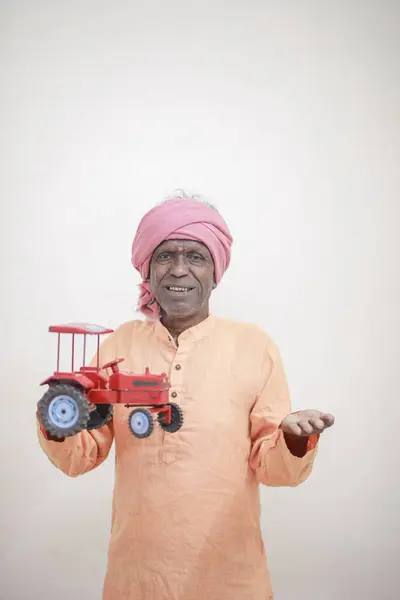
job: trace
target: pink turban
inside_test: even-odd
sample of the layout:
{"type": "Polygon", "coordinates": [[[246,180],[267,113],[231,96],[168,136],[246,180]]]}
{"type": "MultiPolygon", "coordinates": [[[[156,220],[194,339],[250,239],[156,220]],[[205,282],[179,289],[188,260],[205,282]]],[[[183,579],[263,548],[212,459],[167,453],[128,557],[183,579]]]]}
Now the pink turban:
{"type": "Polygon", "coordinates": [[[229,265],[232,241],[232,237],[225,221],[216,210],[198,201],[181,198],[177,198],[166,202],[150,210],[140,221],[132,246],[132,264],[140,273],[143,280],[140,286],[140,295],[138,309],[147,316],[155,318],[160,317],[160,307],[151,292],[149,282],[148,283],[151,258],[154,251],[163,241],[173,239],[186,239],[201,242],[206,245],[210,252],[214,261],[215,279],[218,284],[229,265]]]}

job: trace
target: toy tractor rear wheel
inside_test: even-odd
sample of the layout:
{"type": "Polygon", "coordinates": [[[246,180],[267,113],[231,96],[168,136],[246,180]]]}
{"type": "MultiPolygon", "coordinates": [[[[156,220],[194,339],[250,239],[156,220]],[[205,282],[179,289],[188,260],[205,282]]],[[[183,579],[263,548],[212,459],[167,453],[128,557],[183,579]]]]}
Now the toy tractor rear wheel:
{"type": "Polygon", "coordinates": [[[181,408],[177,405],[173,403],[168,404],[171,408],[171,421],[168,425],[165,421],[165,417],[164,414],[158,414],[158,421],[160,425],[166,432],[173,433],[179,430],[183,423],[183,414],[181,408]]]}
{"type": "Polygon", "coordinates": [[[84,392],[76,386],[68,384],[55,384],[50,386],[48,390],[38,403],[39,418],[44,428],[50,435],[59,439],[72,436],[86,428],[89,418],[89,403],[84,392]]]}
{"type": "Polygon", "coordinates": [[[95,404],[96,408],[90,412],[90,416],[86,427],[88,431],[89,430],[97,429],[103,426],[109,421],[112,416],[113,412],[113,406],[110,404],[95,404]]]}

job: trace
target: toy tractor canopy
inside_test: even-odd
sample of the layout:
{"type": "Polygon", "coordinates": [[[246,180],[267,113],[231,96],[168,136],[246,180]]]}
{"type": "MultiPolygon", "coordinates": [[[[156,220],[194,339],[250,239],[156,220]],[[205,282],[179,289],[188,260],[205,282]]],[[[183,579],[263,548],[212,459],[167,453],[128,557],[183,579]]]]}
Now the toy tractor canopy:
{"type": "Polygon", "coordinates": [[[71,368],[71,372],[74,372],[75,354],[75,335],[84,335],[83,354],[83,361],[82,365],[85,366],[86,360],[86,335],[97,335],[97,370],[101,369],[99,363],[100,337],[102,335],[112,333],[113,329],[106,328],[100,325],[83,323],[69,323],[71,324],[55,325],[49,326],[49,332],[58,333],[57,362],[57,373],[60,369],[60,338],[61,334],[70,334],[72,338],[71,368]]]}

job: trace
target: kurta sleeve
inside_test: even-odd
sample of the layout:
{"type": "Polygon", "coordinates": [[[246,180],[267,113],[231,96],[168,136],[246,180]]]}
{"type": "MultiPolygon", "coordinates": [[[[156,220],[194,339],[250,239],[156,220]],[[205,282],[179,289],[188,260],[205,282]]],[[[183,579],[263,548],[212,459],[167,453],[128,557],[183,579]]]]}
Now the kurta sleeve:
{"type": "Polygon", "coordinates": [[[249,462],[256,474],[258,481],[267,486],[298,486],[306,480],[311,472],[317,451],[318,435],[308,437],[306,454],[300,458],[293,455],[287,447],[283,433],[280,428],[281,422],[292,410],[289,390],[279,350],[274,343],[269,342],[263,366],[264,370],[262,387],[250,414],[250,424],[251,450],[249,462]]]}
{"type": "Polygon", "coordinates": [[[101,428],[89,431],[85,430],[62,441],[52,441],[47,438],[46,434],[42,429],[37,418],[37,433],[40,446],[52,464],[57,468],[70,477],[76,477],[92,470],[100,465],[107,457],[111,448],[113,440],[113,433],[112,422],[108,423],[101,428]]]}
{"type": "MultiPolygon", "coordinates": [[[[113,423],[112,419],[106,424],[100,428],[91,430],[84,430],[73,436],[66,438],[62,441],[54,441],[48,438],[36,414],[37,434],[40,446],[52,464],[67,475],[71,477],[76,477],[92,470],[104,462],[110,451],[114,438],[113,423]]],[[[119,357],[118,352],[122,350],[120,340],[127,330],[127,326],[122,326],[113,333],[109,335],[101,345],[100,350],[100,364],[104,364],[113,359],[119,357]]],[[[97,361],[96,354],[91,361],[91,365],[95,365],[97,361]]],[[[107,377],[107,373],[102,371],[103,375],[107,377]]]]}

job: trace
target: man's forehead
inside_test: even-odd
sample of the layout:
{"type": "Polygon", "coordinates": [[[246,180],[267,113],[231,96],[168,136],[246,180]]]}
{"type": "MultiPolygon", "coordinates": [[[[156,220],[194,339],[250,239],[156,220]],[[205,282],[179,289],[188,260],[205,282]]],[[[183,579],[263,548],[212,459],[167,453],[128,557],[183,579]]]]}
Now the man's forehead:
{"type": "Polygon", "coordinates": [[[179,239],[172,239],[170,240],[166,240],[161,243],[158,247],[158,249],[164,249],[166,248],[177,251],[183,251],[188,249],[197,248],[201,248],[204,250],[208,251],[207,246],[203,243],[199,241],[195,240],[179,239]]]}

